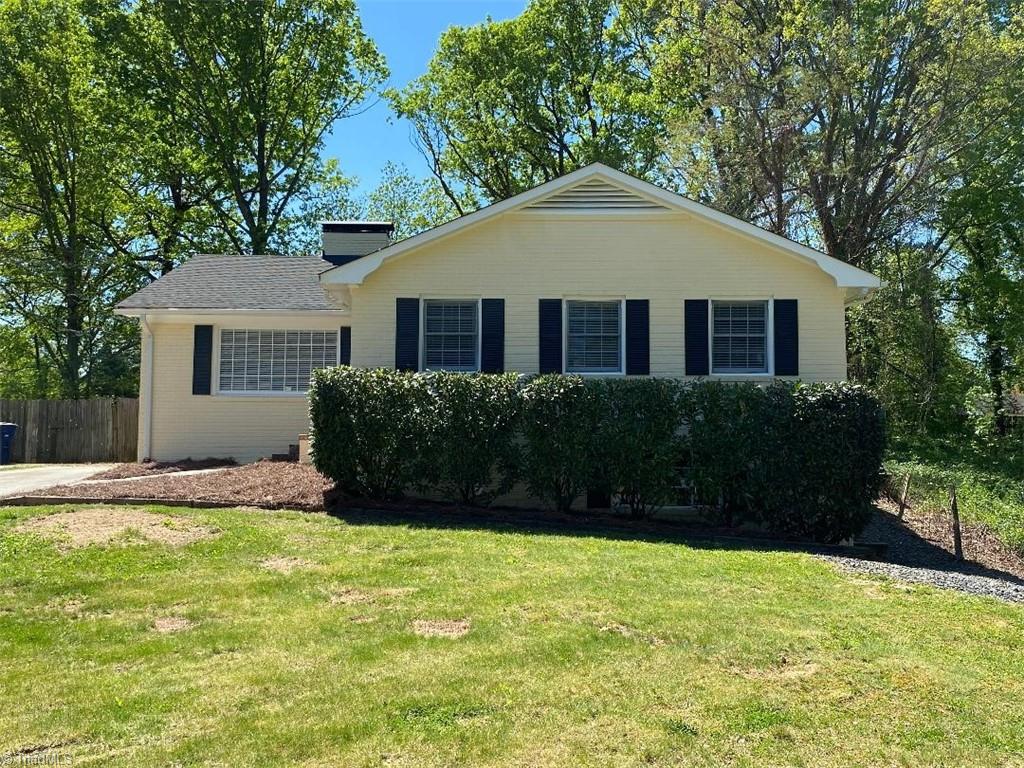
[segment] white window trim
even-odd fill
[[[743,379],[766,379],[775,377],[774,342],[774,297],[751,297],[719,296],[708,299],[708,362],[709,376],[720,378]],[[766,310],[767,314],[765,335],[766,357],[766,371],[760,372],[715,372],[713,364],[714,338],[714,306],[715,302],[766,302]]]
[[[214,362],[212,373],[216,386],[211,388],[212,395],[217,397],[250,399],[254,398],[289,399],[308,397],[309,390],[301,391],[257,391],[221,390],[220,385],[221,347],[221,330],[305,331],[336,332],[336,346],[335,367],[340,365],[341,338],[340,325],[337,329],[329,328],[240,328],[236,325],[226,326],[214,326],[213,328],[214,338]]]
[[[482,357],[482,298],[478,296],[470,296],[432,295],[419,297],[420,305],[418,351],[418,372],[433,372],[446,371],[466,373],[476,373],[480,372]],[[428,302],[470,302],[476,302],[476,353],[475,366],[472,370],[441,368],[427,368],[425,364],[426,306]]]
[[[564,374],[586,377],[620,377],[625,376],[625,363],[627,343],[625,320],[625,298],[620,296],[574,296],[564,296],[562,300],[562,370]],[[569,333],[567,312],[569,302],[614,302],[619,302],[620,353],[619,358],[619,369],[615,371],[598,371],[580,372],[570,371],[567,362]]]

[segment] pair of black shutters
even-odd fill
[[[192,395],[210,395],[212,388],[213,338],[213,325],[195,325],[194,329]],[[349,365],[351,360],[351,327],[339,327],[339,363],[343,365]]]
[[[505,300],[500,298],[485,298],[480,301],[480,371],[487,373],[499,373],[504,371],[505,323]],[[396,370],[413,371],[419,370],[420,314],[420,300],[416,298],[396,298],[396,325],[395,366]]]
[[[709,300],[685,300],[684,309],[685,351],[685,374],[691,376],[701,376],[710,374]],[[797,299],[774,299],[773,335],[775,375],[799,375],[799,353]],[[645,299],[627,299],[625,303],[626,375],[650,375],[650,327],[649,301]],[[539,372],[544,373],[561,373],[563,369],[563,299],[539,299]],[[398,370],[419,370],[420,307],[418,298],[397,298],[396,303],[396,333],[395,366]],[[504,299],[482,299],[481,304],[481,371],[486,372],[502,372],[504,368]]]
[[[778,376],[799,374],[799,352],[797,299],[775,299],[772,303],[774,310],[773,324],[774,372]],[[685,352],[685,373],[689,376],[701,376],[710,374],[710,364],[709,301],[704,299],[684,301]]]

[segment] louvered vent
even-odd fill
[[[668,211],[667,207],[622,188],[600,180],[591,180],[550,196],[528,206],[526,210],[547,211],[577,211],[594,210],[639,212]]]

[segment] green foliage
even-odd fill
[[[1024,555],[1024,435],[1018,433],[1011,438],[1016,445],[1001,445],[978,448],[962,440],[902,442],[895,445],[885,462],[888,495],[896,500],[900,497],[905,476],[911,474],[910,505],[913,512],[948,516],[950,487],[957,487],[959,509],[964,522],[983,524],[996,533],[1001,540],[1020,554]]]
[[[948,281],[934,269],[935,254],[925,249],[907,247],[884,252],[877,256],[876,272],[886,283],[869,302],[852,308],[847,312],[849,369],[851,378],[868,386],[878,397],[885,408],[891,432],[902,435],[941,434],[962,431],[965,425],[964,403],[968,390],[979,380],[975,367],[962,356],[957,332],[945,319],[951,288]]]
[[[426,374],[425,386],[430,398],[424,413],[425,433],[421,450],[419,482],[439,488],[446,496],[459,498],[465,504],[481,503],[509,490],[514,479],[514,441],[519,425],[520,398],[518,374],[470,375],[447,372]]]
[[[325,135],[336,121],[350,115],[388,75],[385,63],[372,42],[364,34],[354,2],[345,0],[256,0],[244,4],[226,0],[145,0],[134,7],[146,44],[134,54],[154,95],[162,100],[152,105],[158,111],[169,100],[193,143],[206,153],[201,165],[210,172],[207,202],[214,210],[219,228],[239,252],[287,252],[291,242],[282,240],[290,220],[302,214],[293,209],[315,185],[325,183],[325,169],[319,157]]]
[[[444,223],[459,216],[458,210],[445,195],[443,190],[435,179],[416,179],[405,166],[388,162],[382,170],[380,184],[368,195],[365,216],[371,220],[391,221],[395,227],[393,235],[396,240],[401,240]],[[468,208],[474,207],[470,200],[463,200],[462,205]]]
[[[518,476],[534,497],[566,513],[586,489],[606,490],[638,518],[671,501],[677,492],[680,464],[688,466],[697,502],[733,515],[742,514],[783,535],[833,542],[853,536],[863,526],[883,481],[880,469],[886,429],[878,402],[864,388],[848,384],[776,385],[767,388],[712,382],[685,384],[666,379],[585,379],[579,376],[541,375],[522,384],[515,374],[412,373],[341,368],[316,372],[311,392],[312,449],[315,466],[347,492],[382,499],[394,498],[407,488],[435,489],[471,505],[507,491]]]
[[[688,430],[686,442],[690,477],[698,502],[717,508],[730,525],[740,515],[760,521],[777,534],[834,543],[853,536],[863,528],[882,483],[881,464],[886,441],[885,424],[879,403],[866,389],[850,384],[774,385],[763,389],[754,385],[707,382],[688,387],[683,396],[683,418]]]
[[[58,373],[58,394],[71,398],[91,394],[94,369],[114,362],[110,357],[124,353],[119,321],[111,315],[110,305],[138,285],[126,246],[131,237],[126,227],[130,201],[119,184],[127,170],[125,147],[128,137],[120,118],[122,107],[104,74],[103,59],[86,19],[84,3],[73,0],[12,0],[0,4],[0,317],[32,342],[32,358],[21,357],[16,367],[32,366],[37,395],[49,395],[51,387],[40,385],[51,369]],[[134,390],[134,371],[129,363],[122,384]]]
[[[586,382],[582,377],[552,374],[535,377],[522,391],[523,404],[522,433],[523,443],[522,476],[531,494],[562,511],[569,511],[575,500],[593,483],[599,483],[600,427],[604,417],[597,389]]]
[[[649,176],[660,166],[664,115],[651,107],[652,88],[642,53],[631,44],[627,30],[614,35],[609,27],[615,12],[614,0],[533,0],[518,18],[468,27],[452,27],[443,34],[426,73],[402,90],[389,93],[394,110],[413,124],[419,142],[446,194],[461,214],[465,209],[465,197],[495,202],[595,161],[605,162],[624,171]]]
[[[767,391],[766,432],[762,438],[765,445],[760,454],[760,473],[756,496],[757,511],[769,529],[782,534],[836,544],[860,532],[868,521],[884,480],[881,467],[886,444],[886,426],[878,401],[863,387],[846,384],[813,384],[794,387],[773,387]]]
[[[681,395],[681,411],[686,430],[685,446],[690,479],[697,499],[719,511],[728,523],[732,523],[735,511],[749,507],[753,503],[750,471],[765,443],[762,427],[767,408],[765,390],[753,384],[708,381],[685,388]]]
[[[310,405],[310,445],[312,460],[318,471],[335,481],[341,490],[354,495],[378,499],[394,499],[417,481],[417,470],[422,468],[422,455],[430,397],[423,378],[414,374],[381,369],[366,370],[343,367],[315,370],[309,393]]]
[[[597,472],[606,488],[613,492],[634,517],[644,517],[673,500],[676,494],[675,479],[681,455],[680,428],[680,385],[672,380],[654,378],[602,379],[588,382],[600,404],[601,417],[595,450],[598,456]]]

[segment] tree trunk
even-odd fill
[[[1003,382],[1003,376],[1005,369],[1005,351],[998,331],[989,331],[985,336],[986,366],[990,390],[993,398],[994,420],[994,428],[997,435],[1005,436],[1007,429],[1007,420],[1004,408],[1005,402],[1005,396]]]

